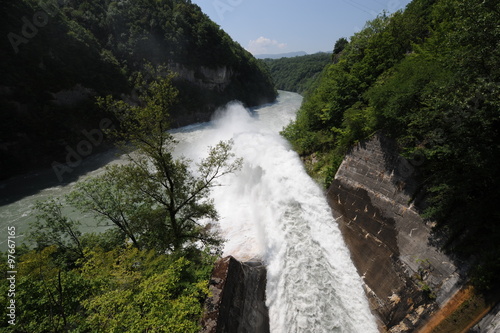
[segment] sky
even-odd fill
[[[254,55],[265,54],[273,54],[304,51],[310,54],[323,51],[332,51],[336,40],[342,37],[348,38],[362,29],[366,22],[373,19],[384,10],[391,13],[406,7],[410,0],[192,0],[206,14],[236,41]]]

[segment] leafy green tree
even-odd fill
[[[333,53],[336,54],[340,54],[345,48],[348,43],[349,43],[347,39],[343,37],[339,39],[338,39],[335,44],[334,46]]]
[[[175,159],[172,154],[175,146],[175,139],[167,130],[169,126],[169,111],[175,100],[177,92],[170,82],[171,78],[167,76],[151,83],[141,96],[139,105],[135,106],[109,98],[100,100],[101,105],[115,113],[121,124],[121,128],[113,133],[126,142],[127,155],[130,163],[126,165],[108,167],[104,174],[77,184],[70,196],[70,202],[81,209],[92,212],[114,223],[137,247],[154,248],[161,252],[169,250],[177,250],[200,241],[206,244],[220,244],[220,238],[198,222],[205,217],[216,221],[218,217],[212,202],[208,196],[211,188],[218,185],[218,178],[236,171],[241,167],[242,159],[235,159],[231,149],[231,142],[222,142],[209,149],[208,157],[199,162],[196,171],[191,170],[187,159],[181,158]]]
[[[36,202],[35,207],[36,221],[30,225],[30,230],[28,233],[28,240],[36,245],[37,249],[42,249],[46,247],[56,245],[60,251],[62,251],[69,261],[73,261],[77,258],[83,256],[83,247],[80,240],[81,234],[79,229],[80,223],[65,216],[62,213],[63,204],[61,200],[53,198],[43,202]]]
[[[128,189],[130,185],[128,181],[126,170],[130,167],[111,166],[106,168],[106,172],[101,175],[93,177],[82,182],[77,183],[68,197],[68,201],[78,208],[84,211],[90,211],[94,213],[97,219],[104,219],[111,222],[135,245],[140,247],[137,239],[139,232],[138,227],[142,221],[138,221],[140,213],[144,211],[143,206],[135,205],[140,199],[138,192]]]
[[[342,37],[336,41],[334,45],[332,57],[332,61],[335,63],[338,62],[341,53],[349,43],[349,42],[346,38]]]

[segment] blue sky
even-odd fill
[[[336,40],[342,37],[348,38],[363,27],[366,21],[373,19],[376,15],[385,10],[391,13],[406,6],[411,0],[265,0],[191,0],[195,4],[199,5],[204,12],[236,41],[253,54],[272,54],[299,51],[304,51],[310,54],[322,51],[331,51]]]

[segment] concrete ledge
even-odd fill
[[[351,253],[351,257],[360,275],[363,279],[372,310],[384,325],[384,329],[393,332],[411,332],[425,324],[429,317],[435,310],[444,305],[461,286],[460,273],[453,259],[440,251],[438,241],[432,238],[431,224],[420,216],[420,208],[424,203],[418,196],[418,184],[415,177],[417,170],[409,162],[400,156],[396,144],[382,135],[375,135],[371,140],[359,144],[352,148],[343,161],[327,193],[327,197],[337,222]]]

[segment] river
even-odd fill
[[[220,230],[226,241],[223,253],[244,260],[255,258],[263,259],[267,265],[267,304],[269,309],[271,332],[281,333],[300,332],[348,332],[357,333],[378,332],[374,318],[370,312],[362,287],[362,282],[351,261],[349,254],[322,190],[307,174],[299,157],[279,134],[280,130],[294,118],[302,100],[300,95],[281,91],[277,102],[251,110],[246,109],[238,103],[232,103],[217,113],[213,121],[189,126],[172,131],[179,142],[175,153],[196,161],[207,153],[207,146],[214,145],[221,140],[233,139],[235,154],[245,160],[242,170],[221,180],[223,186],[217,187],[211,193],[220,216]],[[33,184],[26,197],[20,198],[22,192],[15,185],[16,179],[21,185],[24,181],[36,183],[37,175],[30,175],[0,183],[0,192],[9,188],[17,188],[16,198],[10,200],[5,196],[0,207],[2,235],[9,225],[16,225],[21,236],[32,217],[30,213],[35,201],[53,195],[62,195],[71,189],[73,182],[43,189]],[[95,156],[93,164],[112,161],[112,152]],[[101,171],[83,171],[73,181]],[[94,228],[90,220],[84,218],[87,231]],[[50,177],[50,171],[40,177]],[[119,159],[111,163],[122,163]],[[68,210],[68,214],[77,214]]]

